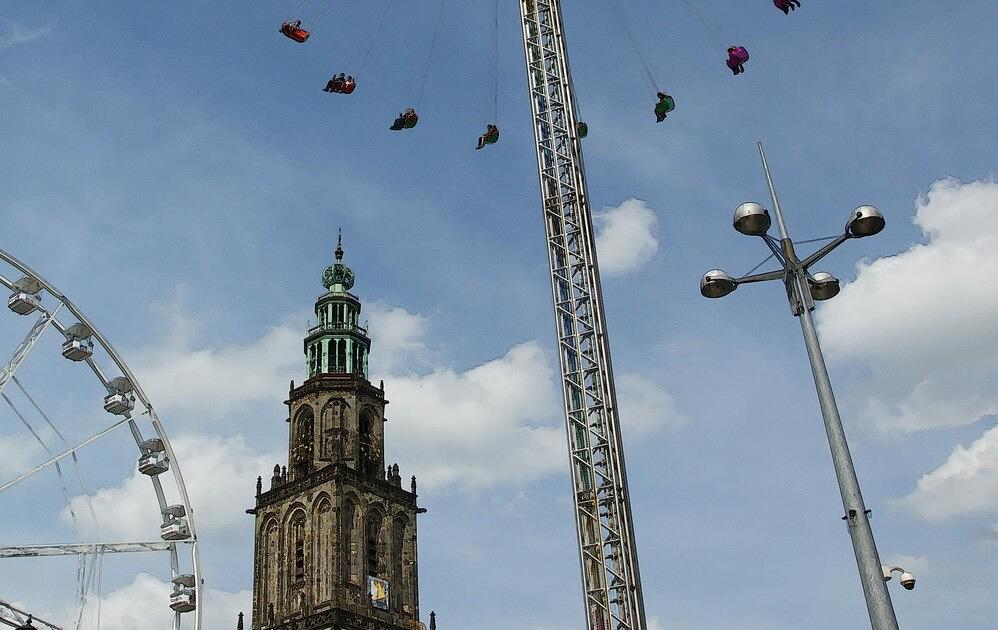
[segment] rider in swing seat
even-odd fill
[[[744,64],[748,61],[749,55],[746,49],[742,46],[732,46],[727,49],[728,57],[726,64],[733,73],[735,75],[745,72]]]
[[[299,43],[303,43],[309,38],[309,32],[301,27],[301,20],[300,19],[293,21],[287,21],[283,23],[280,29],[280,32],[289,38]]]
[[[499,130],[497,126],[489,123],[487,126],[486,132],[478,138],[476,150],[480,150],[485,146],[489,144],[494,144],[498,142],[499,138]]]
[[[344,94],[351,94],[355,90],[356,86],[356,82],[352,76],[353,75],[348,75],[345,79],[341,87],[340,92]]]
[[[415,127],[418,121],[418,116],[412,107],[401,112],[395,120],[390,128],[393,131],[398,131]]]
[[[417,125],[418,121],[418,116],[413,108],[409,108],[403,113],[402,120],[402,125],[404,129],[412,129]]]
[[[659,100],[655,107],[656,122],[663,122],[667,116],[667,114],[675,109],[675,102],[672,96],[663,92],[658,92],[657,96]]]
[[[790,11],[794,11],[801,6],[800,0],[774,0],[774,5],[779,9],[784,12],[788,16]]]
[[[339,75],[335,75],[328,81],[326,86],[323,91],[328,92],[333,92],[338,93],[342,91],[345,80],[345,73],[340,73]]]

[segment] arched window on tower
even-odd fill
[[[380,459],[375,440],[374,431],[375,415],[368,410],[366,410],[360,414],[359,424],[358,465],[357,469],[363,474],[373,476],[379,467]]]
[[[314,414],[310,406],[304,406],[295,417],[291,457],[291,465],[296,477],[307,475],[311,471],[313,463],[314,419]]]
[[[379,577],[381,574],[381,554],[380,541],[383,523],[383,516],[376,508],[369,511],[365,530],[366,544],[366,551],[365,555],[367,564],[366,569],[369,576]]]
[[[356,562],[357,550],[354,544],[354,534],[356,515],[356,506],[351,500],[346,499],[341,510],[340,533],[340,545],[342,576],[345,581],[357,583],[358,579],[356,568]]]
[[[270,612],[278,602],[279,584],[279,525],[275,517],[262,527],[263,533],[260,554],[260,566],[258,591],[261,595],[259,599],[257,613],[260,619],[267,619]]]
[[[391,571],[391,592],[393,601],[392,606],[395,611],[402,611],[405,602],[403,573],[404,559],[404,543],[407,520],[404,515],[399,515],[393,524],[392,530]]]
[[[345,437],[344,422],[346,403],[340,399],[333,399],[324,406],[321,415],[321,430],[322,436],[320,457],[337,461],[343,458],[344,441]]]
[[[333,535],[331,504],[327,497],[321,497],[317,503],[313,513],[312,528],[313,588],[314,600],[318,603],[328,601],[331,597],[332,592],[333,566],[334,559],[329,538]]]
[[[287,575],[289,575],[291,584],[296,585],[304,581],[306,577],[305,528],[306,522],[305,511],[300,511],[290,518],[287,534],[289,567]]]
[[[337,372],[346,372],[347,364],[347,342],[343,339],[338,339],[336,342],[336,350]]]

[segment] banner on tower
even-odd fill
[[[372,576],[368,576],[368,583],[372,606],[382,610],[389,610],[389,593],[390,587],[389,582],[383,579]]]

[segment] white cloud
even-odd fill
[[[285,459],[282,445],[275,445],[282,451],[260,455],[248,446],[243,438],[196,435],[186,435],[170,440],[182,468],[200,535],[225,529],[245,518],[243,511],[253,503],[254,481],[259,474],[265,477],[274,464]],[[137,471],[118,486],[99,489],[92,497],[103,536],[109,540],[157,540],[161,518],[156,500],[147,477]],[[179,502],[171,477],[168,472],[163,478],[168,501]],[[78,496],[71,500],[77,514],[85,513],[86,497]],[[67,508],[62,511],[62,519],[68,523],[71,518]]]
[[[13,22],[8,22],[9,28],[7,32],[0,35],[0,50],[7,49],[17,45],[33,42],[49,34],[52,30],[52,26],[48,26],[32,28],[25,28],[18,24]]]
[[[288,323],[269,328],[263,336],[244,343],[221,346],[205,345],[199,341],[196,320],[188,313],[182,288],[173,303],[159,307],[160,314],[165,321],[164,334],[154,342],[129,356],[129,363],[136,366],[136,375],[154,405],[161,410],[177,410],[188,413],[203,421],[206,415],[218,418],[246,408],[251,404],[262,401],[280,403],[286,395],[289,381],[304,372],[304,356],[302,350],[303,330]]]
[[[540,345],[535,342],[527,342],[513,347],[504,355],[463,372],[440,368],[426,375],[396,377],[386,386],[392,403],[388,409],[387,439],[389,443],[388,457],[401,456],[423,483],[432,487],[455,485],[466,488],[486,487],[511,482],[520,482],[567,469],[567,458],[553,371]]]
[[[675,428],[683,425],[687,420],[686,416],[679,412],[671,395],[658,384],[638,374],[625,373],[615,377],[620,419],[626,436],[631,435],[629,430],[638,435],[646,435],[664,427]]]
[[[998,272],[998,184],[991,182],[960,183],[954,180],[935,181],[927,195],[917,201],[915,221],[928,240],[897,255],[858,264],[856,280],[845,286],[838,297],[819,310],[819,324],[830,358],[857,360],[868,364],[871,376],[860,379],[861,416],[880,429],[911,432],[936,427],[970,424],[998,412],[998,293],[994,288]]]
[[[0,480],[5,481],[30,469],[36,461],[42,450],[38,442],[25,431],[25,435],[14,435],[0,436]]]
[[[403,446],[387,457],[401,457],[426,487],[480,488],[524,481],[567,470],[563,421],[555,369],[539,343],[532,341],[513,346],[504,355],[463,371],[450,368],[416,371],[429,363],[433,352],[426,344],[427,318],[400,308],[374,303],[365,308],[374,345],[372,374],[384,373],[390,401],[388,442]],[[239,409],[250,400],[280,401],[289,377],[300,373],[301,333],[288,326],[271,329],[262,337],[238,346],[198,347],[195,323],[182,307],[183,299],[163,310],[169,322],[163,340],[137,353],[144,371],[140,376],[158,406],[200,412],[206,399],[211,399],[212,414],[223,415]],[[187,479],[207,475],[217,484],[234,484],[237,505],[216,501],[189,482],[199,528],[224,528],[238,517],[248,496],[246,483],[279,458],[258,457],[241,441],[189,437],[177,440],[175,446]],[[672,398],[660,386],[638,375],[624,374],[618,381],[622,413],[628,426],[639,435],[686,420],[676,409]],[[112,508],[129,516],[121,526],[133,534],[140,524],[146,530],[158,524],[147,481],[137,474],[117,487],[98,491],[99,511]]]
[[[131,583],[116,590],[102,598],[100,609],[100,626],[102,630],[134,630],[138,628],[149,630],[173,630],[173,613],[168,606],[172,585],[148,574],[139,573]],[[234,628],[238,612],[243,611],[246,615],[246,627],[250,627],[251,591],[245,590],[236,593],[207,589],[204,594],[202,627],[209,629]],[[192,627],[193,612],[183,618],[189,623],[183,627]],[[87,617],[95,617],[95,611],[90,609]],[[65,628],[75,624],[64,620]],[[62,615],[68,620],[72,617],[71,613]]]
[[[363,312],[369,322],[369,333],[374,343],[370,359],[370,374],[395,374],[399,370],[408,372],[424,362],[427,349],[423,340],[426,331],[427,317],[411,313],[402,307],[391,307],[376,302],[365,306]]]
[[[930,574],[930,564],[927,556],[915,556],[900,554],[889,556],[884,559],[884,564],[902,567],[906,571],[913,573],[916,577],[920,579]]]
[[[597,234],[597,251],[600,271],[605,275],[619,275],[637,270],[647,263],[657,252],[659,245],[657,234],[657,216],[642,200],[631,198],[626,200],[618,206],[594,212],[593,218]]]
[[[902,498],[895,500],[894,504],[909,510],[921,519],[932,522],[941,522],[960,516],[981,515],[998,516],[998,427],[992,427],[968,447],[958,445],[943,464],[934,470],[921,476],[912,492]]]

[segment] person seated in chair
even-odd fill
[[[499,138],[499,130],[497,126],[489,123],[487,126],[486,132],[479,137],[476,150],[480,150],[485,146],[489,144],[495,144]]]
[[[667,116],[667,114],[675,109],[675,102],[672,96],[663,92],[658,92],[657,96],[659,100],[655,107],[656,122],[663,122]]]

